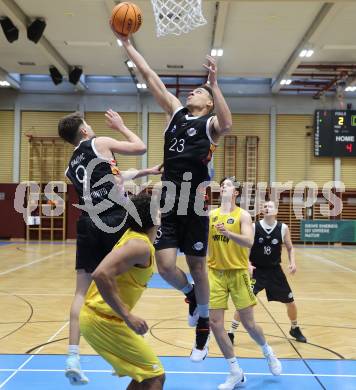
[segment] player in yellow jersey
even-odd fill
[[[151,204],[151,195],[139,195],[131,198],[141,220],[141,227],[129,214],[128,219],[129,228],[114,247],[112,251],[107,255],[93,273],[93,281],[90,286],[80,313],[80,330],[87,342],[106,360],[111,364],[118,376],[130,376],[132,380],[127,388],[129,390],[161,390],[165,379],[163,366],[160,361],[142,336],[148,331],[148,326],[145,320],[137,316],[131,312],[147,286],[147,284],[153,273],[155,260],[155,251],[152,244],[155,239],[160,218],[158,208]]]
[[[228,299],[230,295],[236,309],[240,315],[241,321],[249,334],[261,348],[268,362],[270,370],[273,375],[281,375],[281,364],[274,354],[272,348],[267,344],[261,327],[256,324],[253,312],[253,308],[257,301],[251,289],[248,267],[249,251],[253,243],[253,234],[252,221],[248,212],[236,206],[236,199],[239,193],[239,185],[234,178],[224,178],[220,183],[221,207],[212,211],[210,215],[208,250],[208,272],[210,288],[210,300],[209,304],[210,314],[210,324],[216,340],[230,368],[230,373],[227,377],[225,382],[218,386],[218,390],[231,390],[247,381],[234,354],[233,347],[224,328],[224,312],[228,307]]]

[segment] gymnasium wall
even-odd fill
[[[0,112],[0,183],[12,183],[13,161],[13,156],[14,134],[14,111],[6,110]]]
[[[334,163],[332,158],[322,157],[313,157],[313,131],[312,127],[313,115],[277,114],[276,133],[276,181],[285,182],[292,179],[295,183],[304,180],[313,180],[321,187],[326,181],[333,180]],[[232,135],[237,135],[237,177],[245,180],[245,144],[247,135],[255,135],[259,137],[258,158],[258,181],[269,181],[270,116],[266,114],[234,114]],[[58,120],[70,111],[22,111],[20,130],[21,134],[20,149],[20,181],[28,179],[29,153],[29,143],[26,134],[41,135],[56,135]],[[1,137],[0,150],[1,154],[0,175],[0,183],[12,182],[14,126],[14,111],[4,110],[0,112],[0,125]],[[150,112],[148,119],[148,149],[147,158],[149,167],[161,162],[163,158],[163,132],[166,126],[166,116],[162,113]],[[118,133],[106,127],[104,112],[86,112],[85,117],[95,130],[98,136],[105,135],[121,139]],[[356,162],[354,158],[341,158],[341,174],[346,188],[356,188],[356,176],[355,172]],[[215,178],[218,179],[223,176],[223,165],[224,143],[222,138],[214,156]],[[124,121],[130,129],[141,135],[141,116],[133,112],[122,113]],[[120,168],[124,170],[134,167],[141,168],[141,157],[122,156],[118,158]],[[65,162],[70,155],[73,148],[68,144],[65,149]],[[57,166],[58,176],[62,174],[67,165]],[[153,182],[158,181],[160,177],[152,177]]]

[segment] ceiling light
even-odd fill
[[[345,88],[345,92],[355,92],[356,90],[356,86],[349,86]]]
[[[305,57],[307,53],[307,51],[308,50],[304,49],[300,52],[299,57]]]
[[[117,39],[117,43],[119,47],[122,47],[123,45],[120,39]]]
[[[280,82],[281,85],[290,85],[292,82],[292,80],[290,79],[282,79]]]
[[[135,68],[136,66],[131,60],[127,60],[126,63],[129,68]]]
[[[9,82],[4,80],[0,80],[0,87],[9,87],[10,85],[10,83]]]
[[[309,49],[308,51],[307,49],[306,56],[307,58],[308,56],[308,58],[312,56],[314,54],[314,50]]]
[[[218,56],[223,56],[223,49],[219,49],[213,48],[211,51],[211,56],[215,57]]]
[[[137,85],[136,85],[138,89],[147,89],[147,85],[144,83],[137,83]]]

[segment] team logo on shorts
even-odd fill
[[[197,134],[197,130],[194,128],[189,128],[187,131],[188,136],[192,136],[191,137]]]
[[[272,245],[273,244],[275,245],[279,243],[278,239],[273,239],[272,241]]]
[[[227,221],[227,224],[232,224],[236,221],[232,218],[229,218]]]
[[[264,240],[261,236],[258,241],[261,245],[264,241]]]
[[[293,294],[291,291],[288,295],[288,298],[291,299],[293,298]]]
[[[202,250],[204,248],[204,244],[201,242],[200,241],[196,242],[193,246],[193,250],[194,249],[198,251]]]

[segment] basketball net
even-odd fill
[[[151,0],[153,8],[156,24],[156,29],[157,37],[163,36],[168,34],[179,35],[183,33],[187,33],[194,29],[207,23],[207,22],[202,13],[202,7],[201,0]]]

